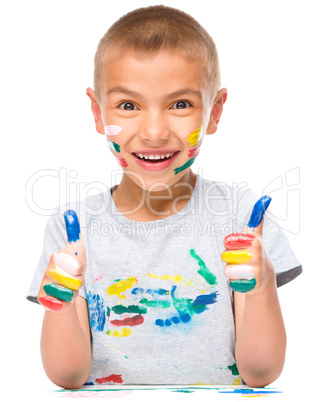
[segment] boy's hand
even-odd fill
[[[245,228],[244,233],[233,233],[225,237],[224,242],[225,250],[222,255],[222,260],[227,263],[224,270],[225,275],[230,279],[229,284],[234,291],[251,294],[255,294],[266,288],[269,284],[275,280],[275,272],[272,264],[266,253],[264,248],[262,236],[263,216],[271,201],[271,197],[263,196],[254,206],[250,220]]]
[[[67,236],[67,242],[65,248],[56,252],[51,255],[50,260],[45,272],[37,298],[40,303],[47,309],[58,312],[66,310],[76,299],[78,295],[78,291],[84,284],[84,277],[86,269],[86,257],[84,244],[80,234],[80,228],[78,218],[76,214],[73,210],[67,210],[64,214]]]

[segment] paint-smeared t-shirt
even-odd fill
[[[235,360],[235,327],[233,309],[233,293],[223,272],[225,264],[221,259],[224,237],[229,233],[242,231],[258,198],[251,190],[245,188],[235,189],[222,183],[204,179],[198,174],[191,198],[182,210],[166,218],[151,222],[136,222],[128,219],[118,211],[111,195],[116,186],[104,193],[88,197],[80,202],[63,205],[49,219],[45,229],[43,251],[27,299],[36,302],[40,284],[51,254],[65,247],[66,235],[63,214],[67,209],[74,209],[78,214],[87,257],[87,267],[84,286],[78,294],[87,299],[92,339],[92,369],[86,384],[186,385],[199,384],[225,385],[241,383]],[[290,246],[284,233],[268,209],[263,228],[264,245],[276,271],[277,287],[285,284],[300,274],[302,269]]]

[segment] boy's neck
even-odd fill
[[[112,197],[118,210],[129,220],[142,221],[151,221],[163,219],[176,213],[183,209],[191,197],[196,181],[196,176],[190,168],[183,177],[176,183],[167,189],[161,191],[149,192],[144,190],[133,182],[126,174],[123,174],[121,182],[113,193]],[[179,185],[181,183],[184,185]]]

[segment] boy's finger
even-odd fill
[[[69,244],[73,242],[77,242],[80,238],[80,227],[78,218],[76,213],[72,210],[67,210],[64,214],[65,223],[67,235],[67,239]]]
[[[224,240],[224,247],[228,250],[235,250],[247,248],[252,246],[252,243],[255,238],[256,237],[252,234],[246,233],[232,233],[228,235],[227,235]]]
[[[256,232],[261,235],[262,235],[262,230],[264,213],[265,213],[271,201],[271,197],[267,196],[263,196],[255,203],[250,219],[247,225],[247,227],[252,229],[254,231],[252,232]]]

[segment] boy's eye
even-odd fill
[[[133,103],[127,102],[123,102],[125,103],[122,103],[118,106],[120,107],[124,110],[128,110],[133,111],[131,110],[136,110],[138,109]]]
[[[189,102],[185,101],[179,101],[175,103],[172,107],[172,109],[183,109],[191,106],[191,104]]]

